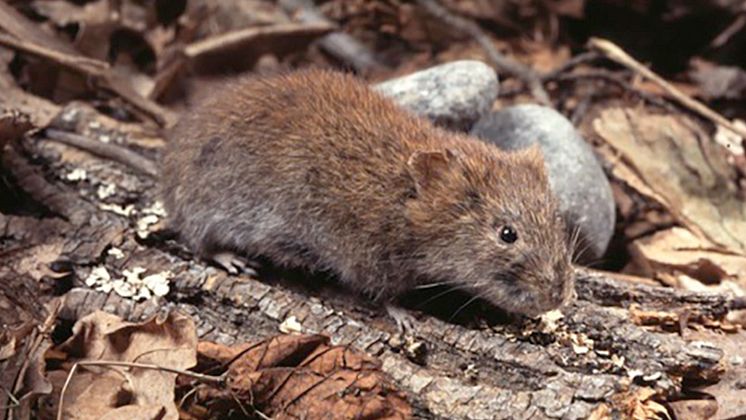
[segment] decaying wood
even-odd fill
[[[104,267],[115,278],[125,270],[142,267],[149,273],[171,272],[171,293],[160,304],[153,301],[136,302],[81,286],[65,293],[60,318],[74,320],[98,308],[137,321],[164,310],[180,310],[196,320],[200,338],[223,343],[258,340],[277,333],[281,322],[295,316],[305,332],[329,334],[335,343],[349,344],[381,358],[384,368],[413,402],[417,415],[433,418],[583,418],[603,412],[625,416],[630,404],[646,404],[640,395],[655,395],[663,401],[693,390],[693,384],[718,383],[722,377],[738,377],[740,367],[729,363],[728,349],[745,345],[743,333],[724,336],[701,327],[722,321],[732,303],[726,295],[700,294],[614,280],[599,272],[577,270],[579,300],[566,310],[556,326],[543,326],[531,321],[493,323],[489,326],[465,327],[424,314],[415,325],[413,342],[399,342],[395,325],[382,311],[330,285],[309,289],[300,283],[268,275],[259,280],[243,276],[230,276],[220,270],[202,264],[157,237],[142,239],[135,231],[135,217],[113,213],[102,203],[81,202],[76,196],[96,197],[84,191],[92,186],[80,185],[79,190],[39,180],[24,187],[41,202],[51,199],[51,208],[69,216],[71,211],[59,208],[56,191],[65,191],[67,199],[79,210],[74,219],[80,226],[65,221],[45,222],[44,243],[63,243],[57,258],[72,262],[75,279],[82,285],[94,266]],[[633,323],[633,312],[683,320],[684,329]],[[144,190],[131,214],[138,214],[155,199],[152,191]],[[91,177],[102,178],[113,176],[110,167],[92,164],[86,167]],[[55,155],[41,143],[30,143],[43,156],[53,159]],[[18,226],[26,218],[6,220],[6,231],[20,232],[8,226]],[[63,179],[66,165],[52,165],[53,175]],[[14,167],[33,173],[35,165],[16,161]],[[119,249],[123,258],[105,251],[111,247]],[[412,350],[419,345],[423,353]]]
[[[207,275],[190,263],[182,262],[176,273],[178,302],[170,306],[196,317],[203,338],[228,343],[243,340],[254,340],[276,333],[281,322],[294,315],[303,326],[304,331],[329,334],[336,343],[348,343],[377,355],[383,360],[384,368],[410,396],[423,415],[451,418],[585,418],[603,403],[613,405],[614,396],[640,386],[650,386],[665,395],[676,394],[681,388],[681,380],[716,380],[721,373],[722,350],[704,343],[685,341],[676,334],[651,332],[630,323],[625,310],[615,306],[605,307],[581,300],[568,311],[563,328],[569,334],[578,334],[609,345],[607,351],[626,361],[617,369],[610,359],[599,359],[593,351],[584,354],[567,343],[542,345],[514,337],[515,331],[471,330],[432,318],[424,319],[416,325],[417,340],[427,346],[427,359],[425,367],[413,362],[391,345],[395,327],[382,315],[362,310],[346,296],[309,300],[305,294],[245,278],[232,278],[215,271]],[[105,308],[122,316],[138,318],[152,315],[161,308],[152,303],[135,304],[122,298],[78,288],[67,294],[63,317],[76,319],[93,308]],[[719,299],[685,294],[664,293],[649,299],[674,302],[679,309],[694,307],[705,313],[719,313]],[[644,295],[644,291],[601,279],[580,276],[580,289],[608,284],[617,292],[627,296]],[[628,376],[632,370],[651,378],[650,383],[635,386]],[[134,263],[144,266],[162,265],[142,254]],[[185,303],[197,300],[199,305]]]

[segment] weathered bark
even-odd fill
[[[16,268],[45,249],[46,255],[33,269],[41,272],[47,260],[68,261],[76,287],[66,292],[59,318],[74,320],[99,308],[136,321],[163,310],[180,310],[195,318],[201,339],[227,343],[256,340],[278,333],[279,324],[294,315],[306,331],[328,334],[335,343],[346,343],[380,357],[384,369],[409,396],[418,416],[436,418],[584,418],[607,409],[624,416],[647,401],[634,399],[640,389],[653,389],[659,402],[678,399],[702,384],[716,383],[725,376],[737,378],[743,364],[731,363],[734,348],[746,357],[744,333],[726,335],[704,329],[702,325],[722,320],[731,304],[727,296],[705,295],[616,281],[598,273],[578,270],[578,298],[554,328],[543,329],[532,322],[495,324],[488,327],[465,327],[424,314],[415,325],[415,342],[427,348],[425,357],[414,361],[408,355],[413,343],[397,343],[395,325],[383,312],[332,286],[308,288],[293,282],[269,278],[257,280],[244,276],[232,276],[194,260],[171,241],[152,236],[142,240],[136,232],[138,212],[154,202],[153,180],[137,178],[111,162],[105,162],[55,143],[25,142],[39,159],[32,164],[24,154],[14,155],[11,163],[19,185],[50,211],[49,217],[0,216],[0,230],[8,239],[29,246],[3,263]],[[136,302],[86,287],[84,282],[93,267],[101,265],[114,276],[134,267],[145,267],[148,273],[172,271],[171,293],[159,301]],[[643,326],[633,323],[633,312],[657,311],[681,320],[682,333],[657,325]],[[70,171],[70,161],[85,169],[89,180],[75,188],[62,181]],[[104,209],[103,202],[135,205],[128,217]],[[95,190],[108,182],[118,186],[116,192],[102,200]],[[113,245],[122,251],[123,259],[106,251]]]

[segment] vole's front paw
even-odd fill
[[[210,260],[224,269],[229,273],[233,275],[238,275],[239,273],[243,273],[253,277],[257,275],[256,269],[260,266],[254,261],[252,261],[245,257],[241,256],[229,251],[223,251],[211,255],[209,258]]]
[[[386,312],[395,320],[400,337],[410,334],[413,334],[415,330],[416,318],[405,309],[399,306],[392,304],[386,304]]]

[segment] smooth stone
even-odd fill
[[[550,185],[560,202],[560,208],[572,228],[577,227],[583,241],[579,247],[588,249],[582,254],[581,261],[587,262],[597,260],[602,257],[606,250],[614,231],[615,219],[615,205],[610,184],[590,145],[579,134],[569,120],[553,109],[537,105],[530,104],[515,106],[489,114],[476,123],[470,133],[505,150],[524,149],[538,142],[543,153],[550,180]]]
[[[495,71],[483,62],[471,60],[462,60],[439,65],[375,85],[374,89],[391,98],[403,107],[417,114],[428,118],[439,126],[457,130],[468,130],[477,120],[490,111],[498,92],[498,80]]]

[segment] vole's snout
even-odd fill
[[[533,289],[533,309],[524,311],[526,315],[533,316],[538,316],[546,312],[560,308],[571,302],[574,297],[574,283],[572,273],[569,263],[560,261],[553,264],[547,264],[542,270],[538,278],[543,279],[536,283]]]

